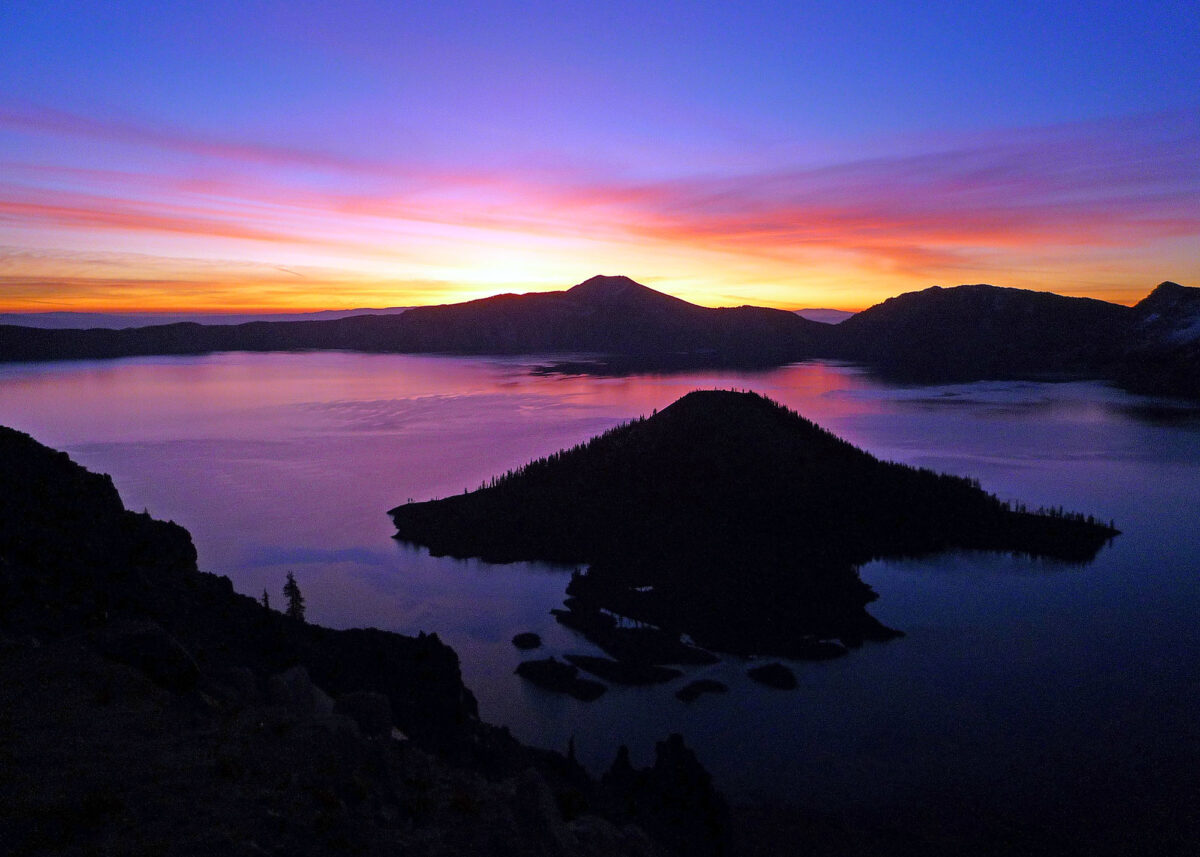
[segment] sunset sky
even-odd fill
[[[1193,2],[1032,3],[676,2],[268,2],[140,3],[3,0],[0,26],[0,311],[320,309],[450,302],[502,292],[562,289],[597,273],[620,274],[701,304],[861,308],[895,294],[932,285],[986,282],[1134,302],[1163,279],[1200,285],[1200,5]]]

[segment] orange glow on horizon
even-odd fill
[[[177,283],[151,285],[147,283],[132,284],[120,291],[134,291],[137,295],[48,300],[44,298],[13,299],[0,303],[0,313],[27,314],[46,312],[74,312],[128,314],[205,314],[220,315],[285,314],[450,304],[505,294],[562,291],[588,277],[579,277],[567,283],[545,287],[513,286],[504,288],[438,286],[398,289],[388,284],[331,284],[327,292],[309,292],[272,296],[261,291],[262,283],[186,284],[198,286],[201,292],[193,300],[181,299]],[[719,307],[754,305],[793,311],[805,309],[833,309],[858,312],[901,293],[920,290],[923,286],[895,291],[870,300],[821,301],[819,297],[811,300],[714,299],[712,290],[685,291],[657,283],[643,284],[700,306]],[[1157,282],[1138,288],[1106,291],[1100,299],[1130,306],[1145,298]],[[1036,289],[1074,297],[1097,297],[1089,291],[1062,289]]]

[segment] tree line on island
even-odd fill
[[[588,572],[573,576],[568,588],[571,617],[559,617],[599,639],[611,634],[599,613],[609,612],[646,622],[677,637],[685,633],[702,646],[738,653],[801,655],[822,651],[817,642],[835,637],[850,645],[896,636],[863,609],[876,595],[858,576],[857,567],[873,558],[918,555],[955,548],[1020,552],[1070,562],[1087,562],[1118,531],[1093,517],[1059,510],[1030,511],[985,493],[975,480],[878,460],[775,402],[751,393],[698,390],[653,415],[613,428],[590,440],[497,477],[479,490],[434,501],[407,503],[391,510],[397,538],[428,546],[432,553],[499,561],[536,560],[588,564]]]

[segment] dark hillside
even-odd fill
[[[459,304],[411,309],[402,316],[397,331],[398,350],[467,353],[523,353],[586,352],[672,359],[689,358],[694,362],[721,361],[769,364],[811,355],[826,333],[822,326],[780,310],[747,307],[719,309],[701,307],[648,288],[626,277],[596,276],[566,291],[520,295],[503,295]]]
[[[101,633],[115,622],[154,623],[189,652],[200,672],[245,667],[261,677],[303,664],[322,688],[333,693],[369,691],[388,695],[399,728],[424,745],[444,749],[466,740],[476,721],[475,699],[462,684],[456,654],[434,635],[415,638],[369,630],[336,631],[291,621],[279,613],[263,609],[255,600],[235,593],[227,578],[199,571],[190,535],[181,526],[125,510],[110,478],[81,469],[66,454],[47,449],[26,435],[0,426],[0,584],[0,626],[7,634],[52,639],[84,633]]]
[[[582,352],[628,355],[675,364],[771,365],[812,355],[824,341],[829,327],[781,310],[746,307],[719,310],[701,307],[642,286],[626,277],[595,277],[566,291],[517,295],[509,294],[456,304],[413,308],[400,315],[366,315],[328,321],[254,322],[237,325],[204,325],[185,323],[126,329],[52,330],[0,325],[0,361],[108,358],[145,355],[194,354],[223,351],[287,351],[309,349],[340,349],[376,352],[441,352],[475,354]]]
[[[1200,398],[1200,288],[1188,288],[1172,282],[1164,282],[1132,309],[1135,319],[1128,350],[1117,373],[1117,380],[1126,388],[1140,393],[1178,395]]]
[[[93,474],[23,434],[0,426],[0,795],[0,852],[24,855],[97,854],[246,855],[404,854],[425,857],[444,855],[553,854],[575,857],[725,854],[727,810],[695,756],[676,735],[658,745],[654,766],[605,785],[589,777],[573,759],[518,744],[507,731],[478,721],[474,699],[461,682],[456,654],[434,635],[414,637],[368,629],[331,630],[289,618],[233,591],[228,579],[198,571],[190,535],[181,527],[125,510],[109,477]]]
[[[1109,377],[1122,355],[1133,315],[1128,307],[1097,300],[979,284],[945,288],[935,287],[894,297],[857,314],[836,326],[835,356],[867,362],[888,375],[919,381],[971,380],[997,378],[1062,376]]]

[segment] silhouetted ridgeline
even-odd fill
[[[695,757],[676,736],[660,744],[653,768],[630,773],[625,755],[618,756],[618,779],[603,784],[589,777],[572,758],[519,745],[506,731],[479,722],[473,697],[461,682],[457,656],[434,635],[413,637],[373,630],[332,630],[298,622],[234,592],[228,579],[199,571],[191,538],[182,527],[126,511],[109,477],[93,474],[21,433],[0,426],[0,792],[0,850],[17,854],[168,853],[178,855],[325,854],[488,855],[492,854],[633,855],[727,853],[728,814]]]
[[[649,289],[625,277],[596,276],[566,291],[498,296],[458,304],[413,308],[399,315],[366,315],[322,321],[262,322],[228,325],[182,323],[129,329],[53,330],[0,324],[0,362],[196,354],[224,351],[280,351],[338,349],[377,352],[484,354],[595,353],[600,360],[555,362],[542,371],[608,374],[681,370],[710,366],[765,367],[816,357],[859,360],[890,376],[920,382],[1014,378],[1110,378],[1135,391],[1200,396],[1197,312],[1200,290],[1165,282],[1134,309],[1097,300],[985,285],[933,288],[897,296],[837,324],[821,324],[784,311],[760,307],[704,308]]]
[[[452,305],[413,308],[399,315],[367,315],[329,321],[257,322],[238,325],[202,325],[185,323],[119,330],[50,330],[0,325],[0,360],[43,360],[240,351],[343,349],[379,352],[447,352],[471,354],[510,354],[552,352],[598,352],[628,355],[669,355],[680,364],[773,365],[813,354],[830,327],[782,310],[757,307],[707,309],[649,289],[625,277],[595,277],[566,291],[520,295],[503,295]]]
[[[1133,316],[1132,309],[1103,301],[986,285],[967,285],[946,289],[936,287],[895,297],[852,316],[837,327],[837,355],[869,363],[891,376],[921,381],[1053,375],[1111,375],[1122,357]]]
[[[64,454],[43,447],[28,436],[0,426],[0,554],[5,562],[0,582],[0,625],[10,634],[56,637],[93,630],[119,621],[152,622],[185,647],[201,670],[246,667],[262,677],[298,664],[306,667],[320,686],[330,692],[374,691],[388,695],[399,727],[416,741],[434,748],[448,748],[465,739],[476,719],[476,700],[462,684],[456,654],[434,635],[415,638],[369,630],[336,631],[289,621],[280,613],[265,610],[253,599],[235,593],[228,578],[199,571],[190,535],[182,527],[125,510],[109,477],[88,472]]]
[[[1118,383],[1132,391],[1153,394],[1184,395],[1200,399],[1200,289],[1184,287],[1169,281],[1161,284],[1148,296],[1132,308],[1135,321],[1125,357],[1116,373]]]
[[[533,462],[470,493],[429,502],[410,503],[391,510],[398,538],[426,545],[435,553],[506,561],[538,559],[592,564],[588,574],[575,577],[569,589],[575,609],[603,608],[691,636],[702,645],[729,651],[803,653],[816,637],[840,637],[849,641],[890,635],[862,609],[876,595],[857,577],[856,566],[876,557],[920,554],[952,547],[1013,551],[1080,562],[1091,559],[1116,530],[1080,516],[1017,511],[981,490],[975,481],[877,460],[780,405],[753,393],[692,392],[661,412],[613,429],[585,443]]]

